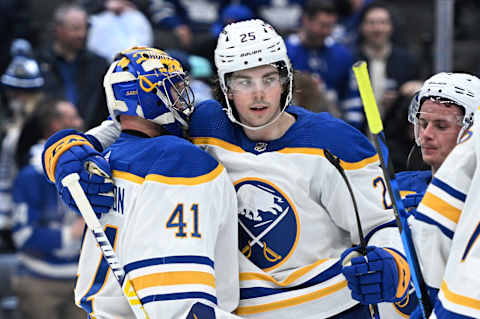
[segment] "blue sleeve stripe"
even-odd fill
[[[176,256],[162,257],[143,260],[127,264],[124,268],[126,273],[127,274],[132,271],[137,269],[156,265],[169,264],[173,264],[177,263],[181,264],[190,263],[207,265],[214,269],[214,262],[210,258],[203,256],[185,255],[183,256]]]
[[[467,309],[473,309],[477,311],[480,309],[480,300],[475,298],[475,293],[472,297],[458,293],[454,291],[449,289],[447,282],[443,279],[440,290],[439,296],[439,300],[442,300],[442,294],[444,298],[453,304]],[[462,292],[465,293],[466,291]]]
[[[465,194],[459,191],[458,191],[439,179],[435,177],[434,177],[431,183],[444,191],[453,197],[463,202],[465,202],[466,198]]]
[[[276,294],[311,287],[324,282],[340,274],[342,267],[340,261],[338,261],[332,266],[316,276],[305,282],[299,285],[293,287],[275,288],[254,287],[250,288],[240,288],[240,297],[242,300],[245,299],[257,298]],[[242,275],[239,276],[242,277]]]
[[[480,222],[476,227],[468,242],[461,260],[463,262],[470,251],[470,250],[473,245],[477,240],[479,236],[480,232]]]
[[[437,222],[431,218],[417,211],[414,214],[415,219],[435,226],[439,228],[443,234],[449,238],[449,239],[453,239],[454,232],[447,228],[441,224]]]
[[[472,317],[466,316],[455,313],[448,310],[444,308],[440,301],[435,306],[434,312],[436,316],[436,318],[441,319],[475,319]]]
[[[217,305],[217,298],[210,294],[202,292],[181,292],[183,293],[160,294],[154,295],[150,295],[145,297],[140,300],[143,305],[151,302],[162,301],[174,300],[191,299],[204,299],[209,301]]]

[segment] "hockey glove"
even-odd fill
[[[96,213],[107,213],[113,204],[113,185],[111,177],[112,175],[109,164],[93,146],[86,135],[75,130],[62,130],[51,136],[46,142],[42,156],[42,162],[45,174],[50,181],[55,184],[58,192],[64,202],[72,209],[79,212],[77,207],[70,193],[67,188],[63,186],[61,182],[64,177],[72,173],[78,173],[80,177],[79,181],[93,208]]]
[[[371,246],[367,246],[367,256],[362,256],[359,252],[359,247],[348,248],[341,256],[342,266],[343,264],[342,272],[347,280],[353,298],[363,304],[374,304],[382,302],[397,302],[403,299],[407,293],[410,281],[410,273],[407,262],[401,254],[392,249]]]

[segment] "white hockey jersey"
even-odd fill
[[[185,140],[172,136],[164,136],[153,138],[144,138],[122,133],[121,137],[104,153],[111,165],[115,186],[115,201],[112,209],[100,219],[107,235],[150,318],[185,318],[192,305],[198,302],[213,306],[217,305],[229,313],[237,307],[239,298],[237,236],[237,206],[234,189],[224,167],[210,156]],[[92,318],[134,318],[120,287],[112,275],[91,232],[87,232],[83,243],[75,292],[76,302],[88,312]]]
[[[232,124],[216,101],[208,101],[198,106],[191,121],[190,132],[193,142],[206,150],[224,165],[234,183],[237,194],[239,214],[239,249],[243,254],[240,260],[240,304],[235,313],[243,317],[267,319],[292,318],[325,318],[341,313],[358,303],[352,299],[338,259],[344,250],[360,243],[353,205],[345,182],[334,166],[325,158],[324,151],[328,150],[339,158],[353,189],[358,206],[364,234],[372,245],[402,249],[398,230],[393,221],[393,215],[378,157],[373,147],[363,135],[346,124],[326,114],[315,114],[298,107],[289,106],[287,112],[296,117],[296,121],[282,137],[273,141],[250,141],[240,127]]]
[[[412,234],[427,285],[440,289],[432,318],[480,318],[480,248],[477,240],[480,233],[480,197],[478,193],[480,186],[480,171],[478,166],[480,153],[480,118],[477,112],[473,129],[467,132],[461,143],[454,148],[435,175],[424,197],[419,206],[415,219],[411,222]]]
[[[296,121],[281,139],[266,142],[249,140],[241,128],[230,122],[218,102],[212,100],[200,103],[197,107],[190,122],[190,135],[194,143],[204,149],[224,165],[235,186],[238,201],[240,266],[240,304],[235,313],[243,317],[259,319],[325,318],[341,313],[359,303],[352,299],[338,259],[342,252],[353,245],[359,245],[359,237],[352,200],[345,182],[334,166],[325,158],[324,150],[328,150],[338,157],[354,190],[364,234],[370,245],[393,248],[403,253],[401,241],[391,208],[391,203],[375,149],[362,134],[343,122],[325,113],[315,114],[299,107],[289,106],[286,111],[296,117]],[[116,129],[111,121],[86,133],[94,135],[104,148],[110,144]],[[380,304],[380,311],[384,318],[403,318],[410,303],[405,303],[394,309],[392,304]]]

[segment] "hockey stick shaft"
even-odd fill
[[[104,258],[108,264],[114,276],[118,282],[134,314],[137,319],[149,319],[148,315],[145,311],[130,281],[126,278],[125,273],[112,246],[109,241],[84,192],[79,182],[79,176],[76,172],[68,175],[62,180],[62,184],[69,190],[87,226],[92,232],[102,252]]]
[[[360,61],[354,64],[353,69],[359,88],[361,97],[368,123],[369,129],[373,136],[374,143],[379,156],[387,187],[390,196],[397,225],[399,229],[411,275],[417,297],[421,306],[424,318],[428,318],[432,310],[432,306],[429,299],[426,286],[412,239],[411,232],[407,222],[407,215],[401,197],[386,143],[383,131],[383,125],[373,92],[371,85],[366,62]]]
[[[359,214],[357,202],[353,192],[353,190],[344,170],[340,163],[340,159],[332,154],[329,150],[325,149],[324,152],[326,159],[335,167],[342,177],[345,182],[351,198],[353,205],[356,217],[357,227],[359,236],[361,251],[361,255],[366,256],[367,254],[367,243],[366,243],[361,224],[361,220]],[[370,304],[368,305],[370,313],[372,319],[380,319],[380,316],[377,304]]]

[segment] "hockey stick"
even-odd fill
[[[137,319],[150,319],[136,293],[132,284],[127,278],[123,269],[119,262],[118,258],[111,245],[104,231],[102,226],[96,216],[79,182],[79,175],[76,173],[72,173],[63,178],[62,185],[68,188],[68,189],[88,227],[92,232],[101,250],[103,255],[119,284],[134,314]]]
[[[374,96],[370,81],[366,63],[365,61],[360,61],[354,64],[353,69],[359,88],[360,93],[368,123],[369,129],[373,136],[374,142],[376,148],[381,162],[381,166],[384,174],[389,194],[392,201],[393,209],[396,221],[401,237],[415,290],[418,299],[423,313],[424,318],[428,318],[432,310],[432,306],[429,299],[426,286],[412,239],[411,232],[407,222],[407,215],[401,199],[397,182],[395,176],[388,149],[383,131],[383,125]]]
[[[367,256],[367,244],[364,237],[360,218],[356,199],[353,192],[351,185],[347,177],[343,168],[340,163],[340,159],[332,154],[329,150],[325,149],[324,152],[325,156],[330,163],[336,168],[344,180],[347,186],[353,205],[356,217],[357,226],[359,235],[360,245],[360,252],[363,256]],[[370,304],[368,305],[371,317],[371,318],[376,319],[380,318],[379,312],[377,304]]]

